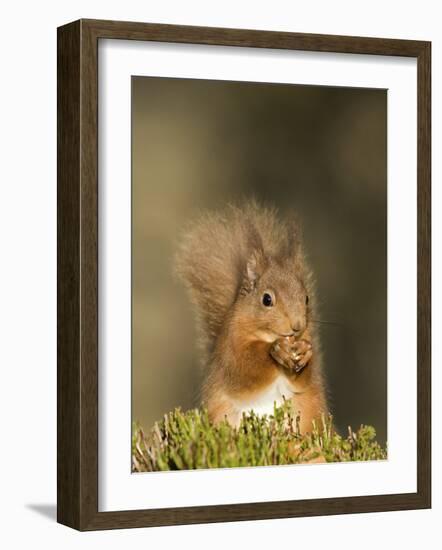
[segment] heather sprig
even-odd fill
[[[315,425],[310,433],[302,435],[299,431],[299,419],[293,410],[291,402],[287,401],[279,407],[275,407],[272,415],[259,416],[252,411],[243,415],[239,428],[233,427],[225,421],[217,425],[211,424],[206,409],[194,409],[184,412],[178,408],[168,414],[147,433],[143,429],[138,423],[133,425],[132,452],[132,470],[136,472],[220,468],[248,466],[262,466],[320,462],[333,462],[383,460],[387,458],[387,451],[375,441],[376,433],[372,426],[362,426],[355,432],[349,427],[347,436],[343,437],[334,430],[332,416],[323,417],[319,425]]]

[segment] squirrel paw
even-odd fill
[[[311,342],[303,339],[296,341],[290,341],[290,339],[284,338],[280,338],[273,343],[270,349],[270,354],[277,363],[283,367],[296,372],[297,373],[301,372],[309,363],[313,355]]]

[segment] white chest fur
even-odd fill
[[[280,375],[274,382],[259,394],[255,395],[251,399],[238,401],[235,404],[240,415],[244,412],[248,412],[252,410],[258,415],[269,414],[273,414],[275,402],[277,406],[282,404],[285,398],[287,400],[292,398],[295,392],[293,387],[285,376]]]

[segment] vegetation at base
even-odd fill
[[[138,424],[134,424],[132,442],[132,472],[219,468],[249,466],[285,465],[301,463],[381,460],[387,458],[387,451],[375,441],[376,433],[372,426],[362,426],[355,432],[349,428],[347,437],[340,436],[333,428],[332,417],[323,418],[320,425],[314,425],[312,432],[304,435],[299,432],[299,417],[294,413],[291,403],[287,401],[280,407],[275,406],[273,415],[258,416],[253,411],[243,415],[240,426],[236,429],[226,422],[214,426],[209,420],[206,409],[194,409],[183,413],[179,408],[164,416],[162,421],[156,423],[150,433],[146,434]]]

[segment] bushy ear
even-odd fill
[[[262,275],[266,267],[266,263],[264,255],[262,250],[254,250],[249,257],[246,263],[246,265],[242,289],[246,292],[252,291],[256,286],[259,279]]]
[[[300,225],[295,219],[287,225],[287,235],[286,250],[282,252],[282,256],[286,257],[281,259],[288,260],[290,263],[295,264],[302,260],[303,255],[302,244],[302,237],[301,232]]]

